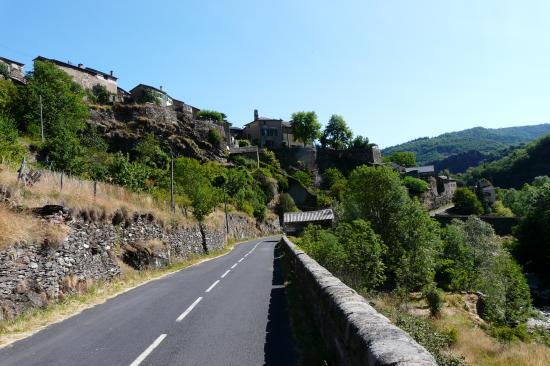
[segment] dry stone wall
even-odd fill
[[[297,282],[308,303],[311,304],[311,309],[322,336],[333,358],[332,362],[336,365],[403,366],[433,366],[437,365],[432,355],[423,347],[418,344],[405,332],[394,325],[384,316],[371,307],[365,299],[343,283],[292,243],[285,237],[281,242],[285,260],[291,272],[293,280]]]
[[[30,307],[42,307],[67,295],[81,292],[97,281],[107,281],[116,277],[121,273],[120,260],[137,269],[160,268],[172,262],[223,248],[227,239],[239,239],[271,234],[281,231],[276,220],[272,223],[257,225],[255,221],[240,213],[229,214],[230,234],[225,236],[225,224],[200,226],[196,224],[186,227],[168,229],[150,219],[148,215],[137,215],[125,220],[114,220],[116,224],[104,221],[85,221],[81,218],[73,219],[65,213],[60,213],[48,218],[57,221],[64,221],[69,228],[69,236],[57,246],[48,245],[43,243],[15,244],[0,251],[0,320],[12,318]]]

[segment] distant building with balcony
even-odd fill
[[[23,70],[24,64],[19,62],[2,57],[0,57],[0,64],[3,64],[7,66],[8,73],[9,77],[14,83],[21,84],[26,84],[26,81]]]

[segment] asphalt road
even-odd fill
[[[275,248],[278,238],[264,240],[254,240],[236,246],[232,252],[224,256],[186,269],[134,289],[62,322],[48,327],[32,336],[0,350],[0,366],[63,365],[131,365],[295,365],[295,352],[292,342],[284,288]]]

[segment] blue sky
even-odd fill
[[[29,70],[32,59],[37,55],[78,63],[104,71],[114,70],[122,87],[128,90],[139,83],[161,86],[171,95],[198,107],[219,110],[226,113],[234,124],[239,126],[252,120],[254,107],[260,110],[260,115],[289,119],[293,111],[315,110],[324,125],[332,113],[343,115],[353,130],[384,147],[418,137],[435,135],[476,126],[497,127],[550,122],[550,2],[546,0],[380,0],[326,1],[322,0],[142,1],[75,1],[21,2],[2,0],[0,55],[26,63]]]

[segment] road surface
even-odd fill
[[[57,366],[110,365],[142,366],[155,365],[292,365],[296,362],[286,306],[285,292],[275,249],[278,237],[262,240],[254,240],[236,246],[234,250],[225,256],[180,271],[127,292],[64,321],[50,326],[32,336],[0,350],[0,366],[10,366],[53,365]]]

